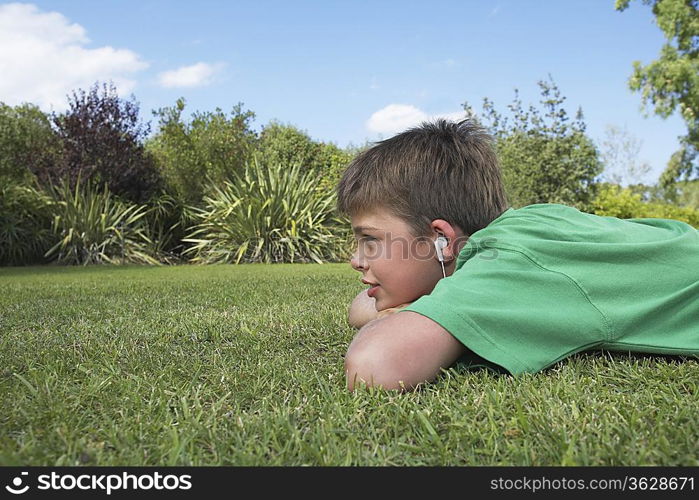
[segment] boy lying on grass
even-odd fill
[[[350,305],[349,323],[359,329],[346,352],[345,369],[350,391],[360,382],[389,389],[409,389],[430,381],[459,359],[510,373],[537,372],[577,352],[594,349],[665,354],[699,355],[699,232],[688,224],[668,219],[623,219],[592,215],[561,204],[536,204],[517,209],[508,207],[491,138],[473,121],[454,123],[442,120],[417,127],[381,142],[358,156],[347,168],[338,186],[338,209],[349,216],[358,244],[350,262],[368,288],[360,293]]]

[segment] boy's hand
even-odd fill
[[[350,307],[348,318],[349,324],[353,327],[359,329],[369,322],[373,320],[385,317],[396,312],[411,304],[405,303],[395,307],[386,309],[378,312],[375,307],[375,299],[367,295],[367,290],[365,289],[358,294],[353,301]]]
[[[348,318],[348,321],[351,326],[358,329],[376,318],[378,313],[375,307],[375,299],[367,295],[367,289],[360,292],[355,298],[350,306]]]

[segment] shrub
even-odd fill
[[[300,164],[302,169],[308,170],[318,168],[320,162],[321,144],[313,141],[307,133],[290,124],[283,124],[276,121],[272,121],[262,128],[257,145],[257,158],[263,165],[289,165]]]
[[[316,142],[305,132],[292,125],[272,121],[262,129],[257,146],[257,158],[261,163],[266,165],[281,164],[289,166],[299,164],[303,172],[311,170],[315,172],[318,177],[317,189],[324,191],[334,190],[341,177],[342,172],[347,166],[354,155],[350,152],[346,151],[331,143]]]
[[[168,192],[184,203],[200,206],[203,197],[206,193],[207,185],[211,183],[221,184],[236,173],[240,173],[253,152],[256,140],[256,133],[250,127],[255,115],[250,111],[244,111],[242,103],[236,104],[228,115],[218,108],[213,112],[194,112],[188,122],[181,117],[186,104],[184,99],[180,98],[173,107],[163,108],[153,113],[159,120],[159,131],[147,144],[147,148],[155,157],[167,185]]]
[[[333,191],[320,192],[316,189],[317,177],[313,172],[301,173],[301,168],[298,164],[288,168],[278,164],[274,167],[264,168],[255,161],[246,166],[242,176],[235,176],[233,182],[226,182],[222,188],[215,187],[210,195],[204,196],[205,208],[196,210],[196,217],[199,222],[184,241],[195,244],[185,252],[192,255],[192,262],[200,263],[281,262],[322,262],[327,260],[334,261],[346,258],[346,237],[338,227],[341,223],[335,216],[335,195]]]
[[[333,144],[322,144],[321,157],[323,159],[325,167],[321,173],[322,176],[318,184],[318,189],[326,191],[335,190],[339,182],[343,172],[356,154],[353,152],[341,149]]]
[[[149,133],[149,126],[141,123],[139,119],[139,107],[137,101],[121,99],[113,85],[103,85],[101,92],[97,84],[88,92],[80,90],[69,96],[69,109],[64,113],[53,117],[62,150],[62,159],[58,166],[36,174],[47,185],[69,178],[72,187],[79,177],[107,184],[111,192],[134,203],[144,203],[163,189],[163,180],[153,157],[144,147],[143,142]]]
[[[54,201],[54,216],[52,229],[58,242],[45,253],[47,257],[55,258],[59,264],[97,264],[104,263],[117,264],[129,263],[158,264],[155,254],[154,244],[148,236],[148,227],[144,218],[147,213],[147,206],[127,203],[114,196],[104,185],[101,189],[95,182],[88,181],[82,184],[79,176],[73,190],[67,181],[60,182],[58,186],[49,188]]]
[[[24,104],[13,107],[0,103],[0,182],[30,183],[35,174],[55,167],[61,155],[60,141],[52,128],[50,118],[36,106],[31,104]]]
[[[44,253],[52,244],[51,219],[52,200],[45,194],[32,186],[11,183],[0,187],[0,265],[19,265],[40,263],[44,261]]]
[[[597,197],[593,200],[593,208],[595,215],[610,216],[621,218],[661,218],[678,220],[699,228],[699,211],[690,207],[682,207],[661,203],[646,203],[642,201],[640,194],[634,194],[630,188],[625,188],[612,184],[605,184],[600,187]]]

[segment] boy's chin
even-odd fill
[[[375,305],[376,311],[380,312],[389,308],[394,307],[389,303],[391,302],[384,299],[382,299],[376,298]]]
[[[404,300],[398,301],[390,300],[386,300],[376,299],[375,306],[378,312],[388,309],[393,308],[404,305],[408,301]]]

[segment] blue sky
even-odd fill
[[[654,182],[678,145],[677,137],[685,131],[680,117],[643,116],[640,95],[628,91],[627,82],[634,59],[646,63],[657,57],[664,40],[649,8],[636,0],[626,12],[614,11],[614,0],[370,1],[248,1],[54,0],[29,3],[0,3],[0,101],[12,104],[30,101],[47,110],[65,107],[65,95],[75,87],[87,88],[96,80],[114,80],[123,96],[134,94],[147,121],[153,109],[173,105],[178,96],[187,99],[187,111],[221,108],[227,112],[238,102],[256,113],[256,130],[273,119],[302,128],[315,139],[346,146],[384,138],[421,119],[439,116],[458,117],[466,100],[479,112],[485,96],[504,112],[517,87],[525,104],[538,101],[537,81],[552,76],[566,98],[566,108],[572,113],[582,106],[590,137],[601,142],[609,125],[623,128],[642,144],[638,159],[652,166],[645,182]]]

